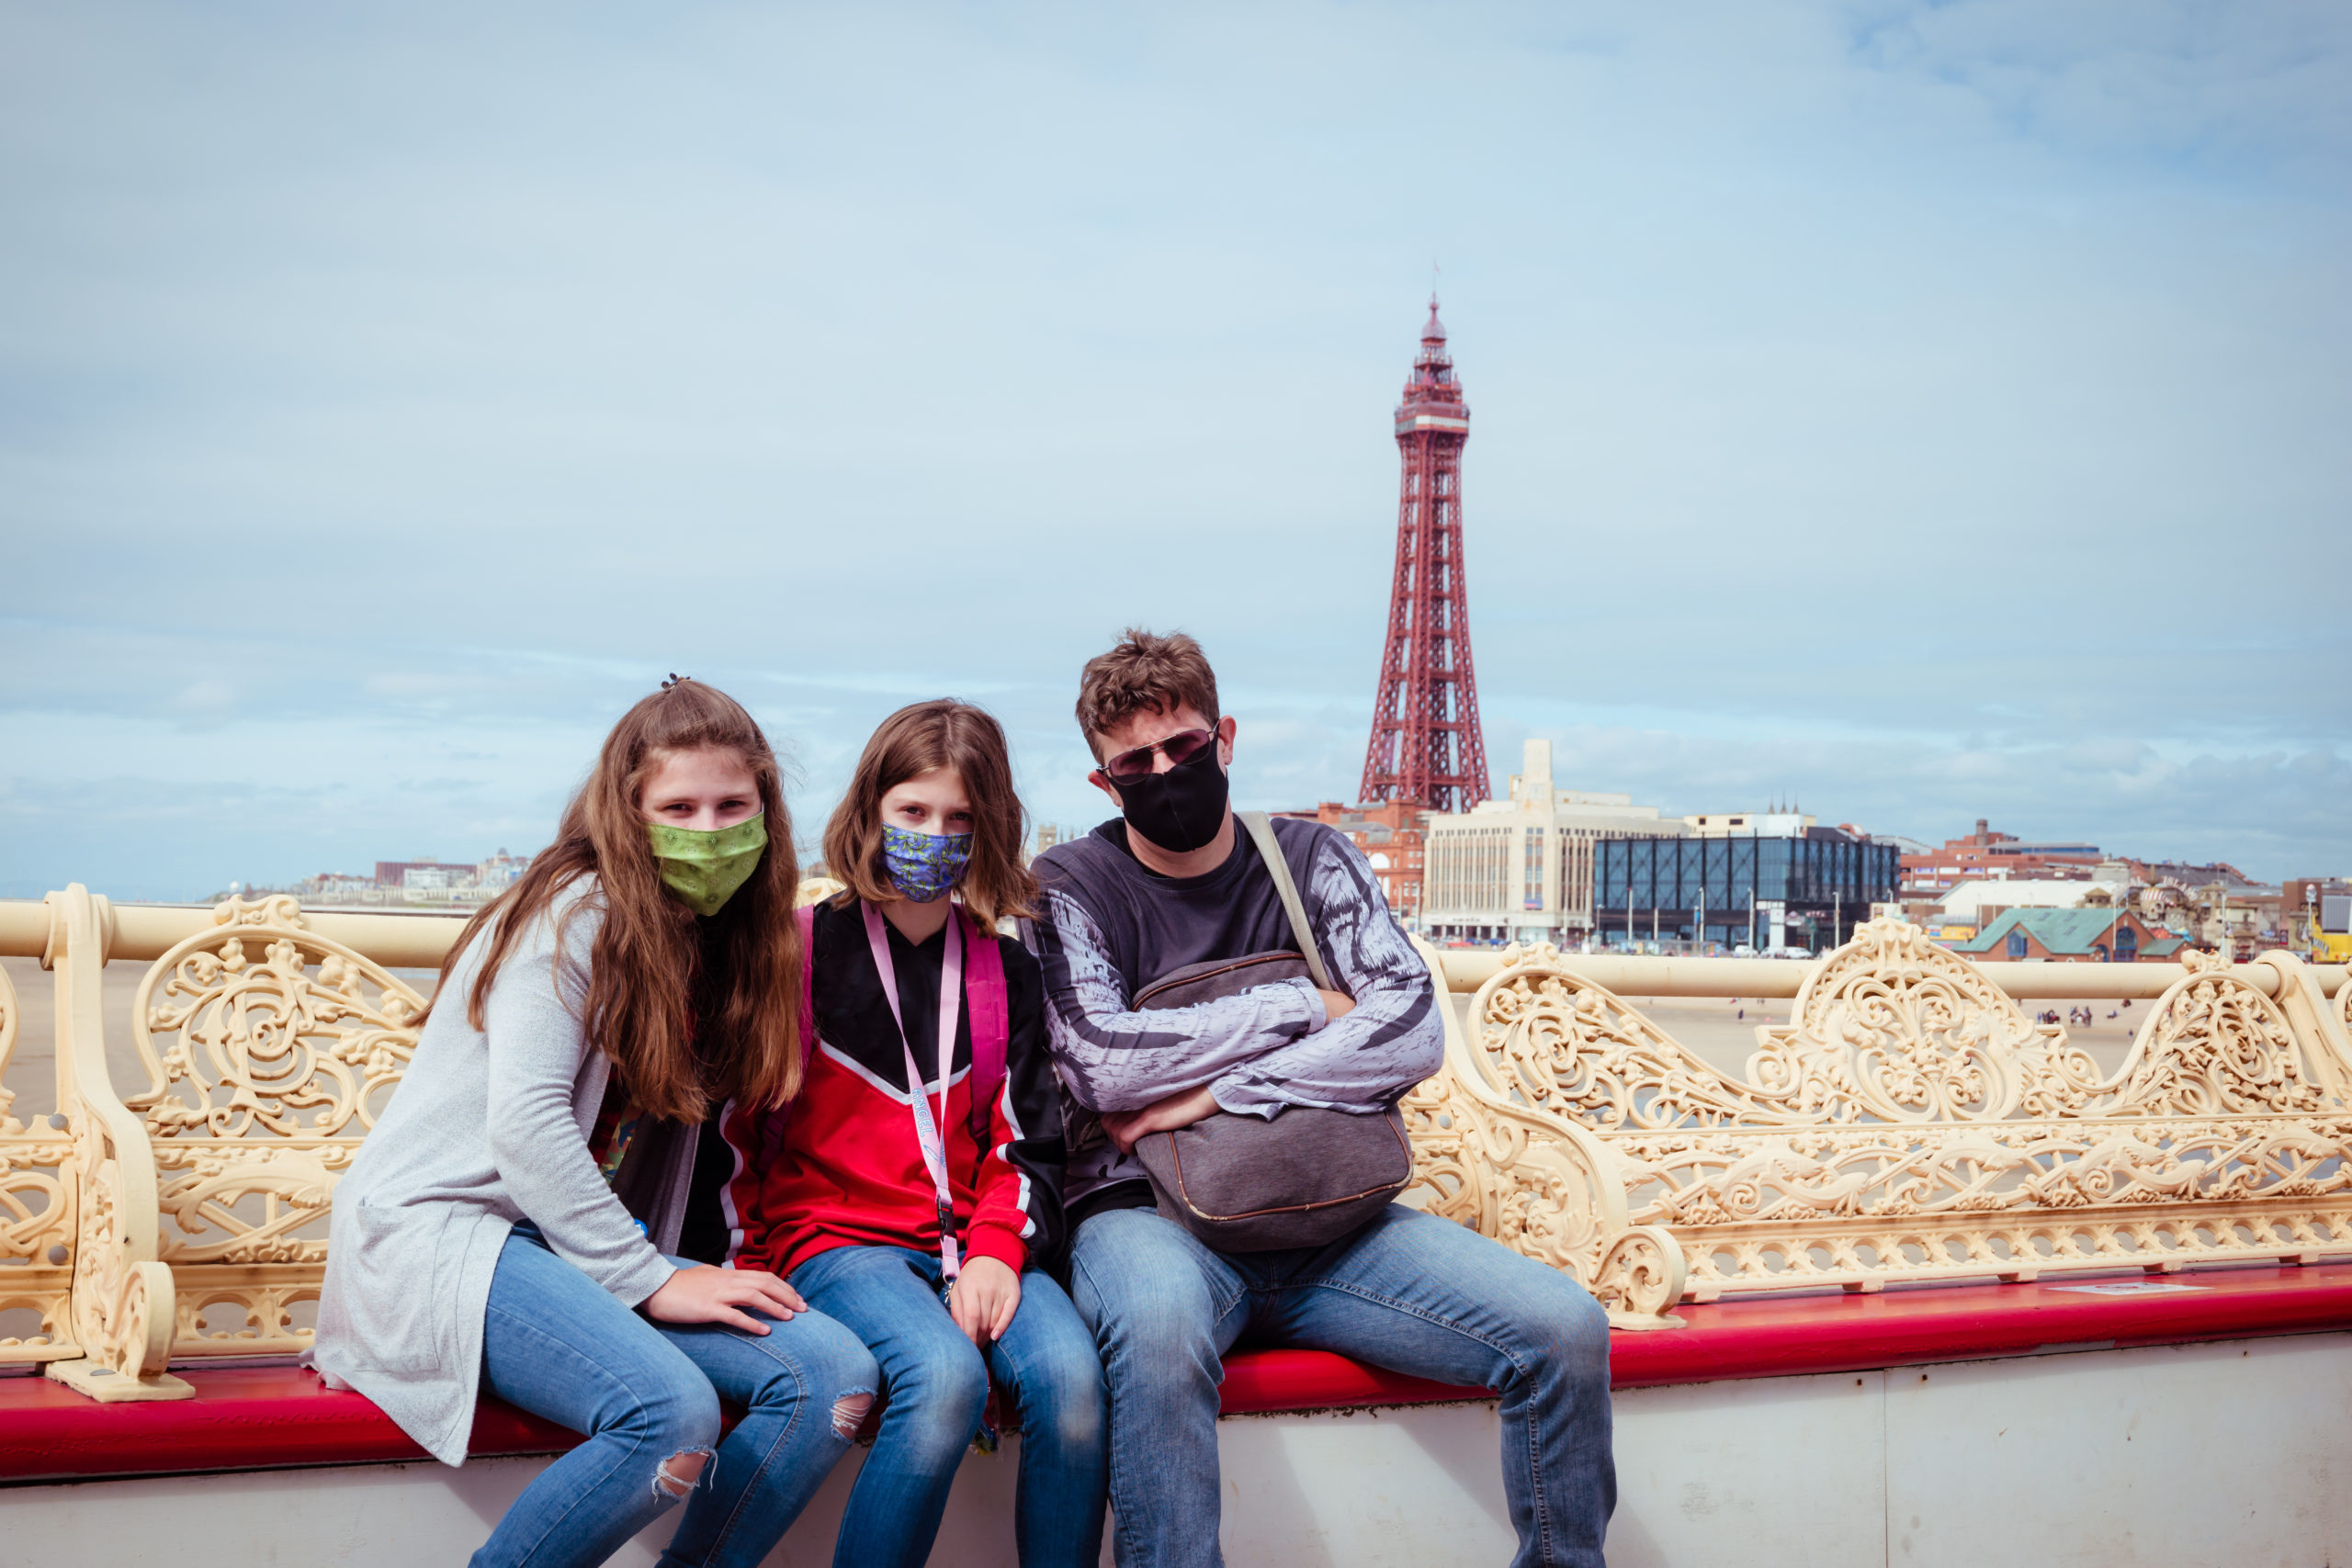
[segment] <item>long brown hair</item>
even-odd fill
[[[972,812],[973,852],[959,886],[966,908],[984,925],[1035,915],[1039,887],[1020,855],[1026,833],[1025,812],[1014,789],[1004,732],[987,711],[954,699],[938,699],[904,707],[885,719],[869,739],[847,791],[828,823],[822,842],[829,872],[846,885],[842,902],[854,896],[879,905],[902,897],[888,877],[882,859],[881,801],[896,785],[941,767],[953,767],[960,776]]]
[[[537,854],[514,885],[474,915],[458,937],[447,964],[486,929],[490,944],[467,998],[467,1019],[481,1031],[491,985],[519,936],[549,909],[561,889],[580,876],[594,876],[604,919],[592,947],[583,1017],[590,1043],[611,1060],[629,1098],[648,1114],[697,1123],[731,1095],[760,1108],[781,1105],[797,1092],[801,1073],[801,942],[793,911],[798,879],[792,829],[773,750],[753,718],[733,699],[701,682],[684,679],[636,703],[606,737],[594,771],[565,809],[553,844]],[[759,867],[710,921],[707,950],[695,915],[665,892],[639,807],[650,776],[673,754],[707,749],[735,753],[754,774],[768,841]],[[711,1009],[700,1021],[695,1015],[695,974],[707,950],[717,971],[701,987]],[[696,1030],[711,1032],[697,1051]]]

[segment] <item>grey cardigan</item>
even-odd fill
[[[655,1187],[647,1238],[597,1169],[587,1145],[609,1077],[607,1058],[588,1046],[582,1021],[591,947],[602,918],[602,897],[592,877],[572,882],[510,950],[486,998],[485,1031],[469,1026],[466,999],[489,940],[484,931],[448,971],[401,1085],[333,1196],[330,1246],[311,1362],[327,1376],[365,1393],[439,1461],[455,1466],[465,1460],[482,1361],[483,1322],[495,1265],[513,1224],[529,1217],[556,1253],[633,1308],[669,1280],[695,1147],[694,1139],[676,1139],[675,1157]]]

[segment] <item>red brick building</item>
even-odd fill
[[[2013,879],[2087,877],[2104,858],[2098,846],[2086,843],[2025,843],[2014,835],[1991,831],[1985,819],[1978,819],[1973,835],[1948,840],[1941,850],[1903,855],[1899,861],[1901,885],[1905,894],[1942,894],[1968,880],[1998,874]]]

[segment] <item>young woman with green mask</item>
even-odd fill
[[[663,1564],[753,1564],[764,1557],[844,1450],[878,1388],[878,1370],[860,1340],[771,1273],[727,1267],[735,1221],[724,1192],[732,1157],[716,1130],[729,1110],[774,1114],[797,1092],[802,1072],[803,949],[793,908],[798,876],[774,752],[747,712],[711,687],[675,679],[623,716],[548,849],[459,935],[401,1088],[337,1190],[314,1356],[321,1371],[369,1395],[437,1459],[462,1463],[480,1388],[588,1437],[525,1489],[473,1561],[477,1564],[596,1564],[683,1500]],[[748,1407],[745,1418],[719,1443],[719,1398]]]

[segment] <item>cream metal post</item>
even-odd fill
[[[158,1257],[158,1191],[153,1156],[145,1128],[117,1096],[109,1078],[104,1044],[101,977],[112,921],[107,901],[75,883],[47,899],[51,920],[42,963],[56,975],[58,1101],[72,1138],[78,1218],[73,1261],[72,1323],[81,1357],[48,1363],[47,1375],[104,1404],[191,1397],[194,1388],[165,1371],[177,1313],[172,1273]]]

